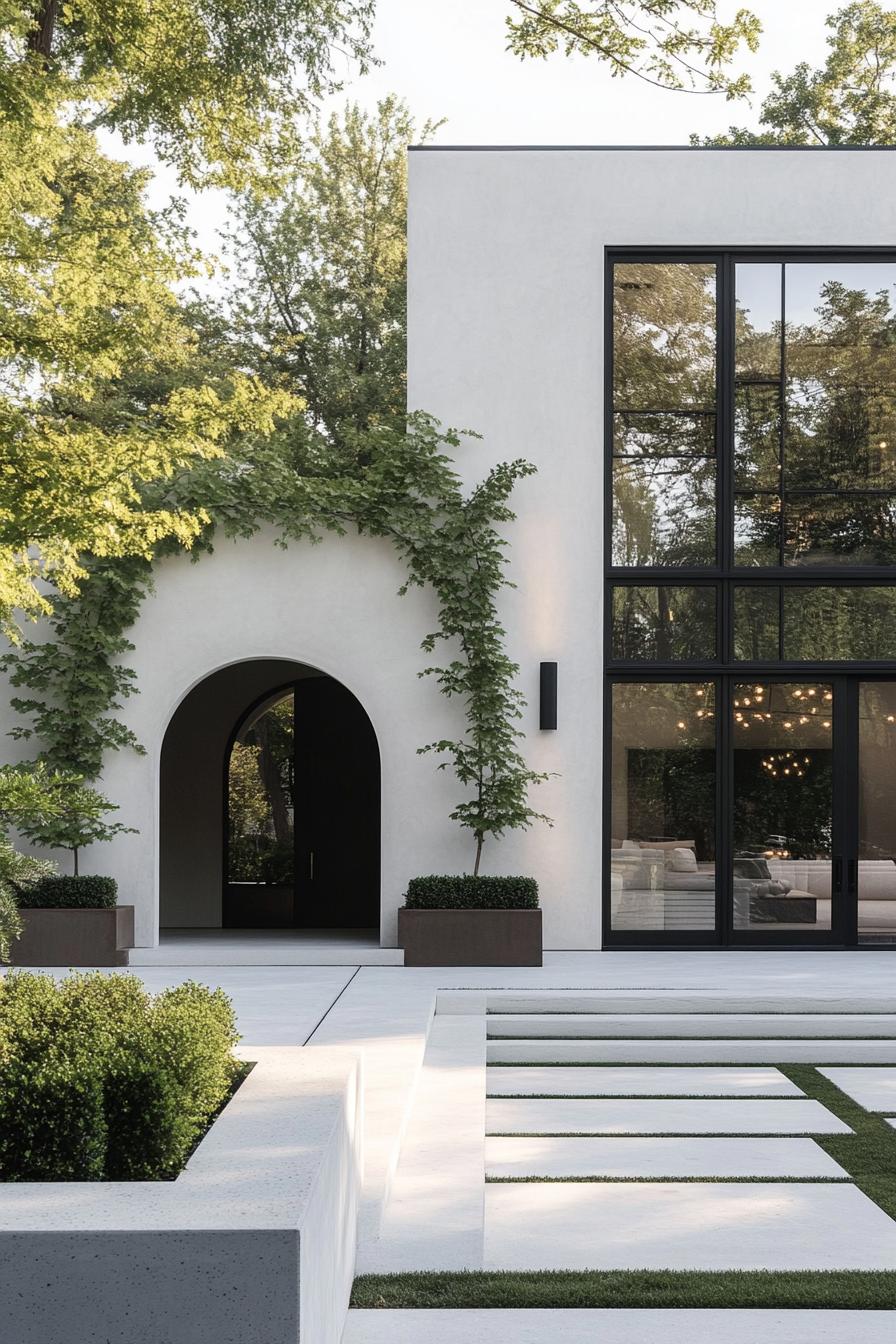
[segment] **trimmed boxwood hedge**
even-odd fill
[[[117,905],[117,882],[109,876],[85,875],[49,875],[26,884],[16,886],[17,902],[20,908],[111,909]]]
[[[446,876],[413,877],[409,882],[406,897],[406,907],[412,909],[534,909],[538,907],[538,886],[536,880],[530,877],[502,876]]]
[[[49,976],[17,971],[0,980],[0,1181],[134,1180],[174,1178],[246,1070],[231,1054],[237,1039],[232,1005],[224,994],[190,981],[151,997],[136,977],[92,972],[56,982]]]

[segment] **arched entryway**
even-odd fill
[[[254,660],[225,667],[204,680],[187,695],[170,722],[162,747],[160,817],[160,924],[163,928],[372,929],[379,926],[380,870],[380,760],[374,729],[362,705],[344,684],[315,668],[284,660]]]

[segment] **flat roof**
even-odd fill
[[[896,152],[896,145],[693,145],[662,144],[650,145],[635,144],[631,145],[619,144],[598,145],[578,144],[417,144],[408,146],[409,152],[473,152],[544,151],[625,152],[687,152],[691,153],[714,152],[794,152],[798,153],[869,152]]]

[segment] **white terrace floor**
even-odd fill
[[[776,1064],[800,1061],[817,1064],[866,1108],[896,1116],[896,954],[885,952],[780,952],[546,953],[543,969],[413,969],[390,965],[246,964],[259,956],[259,940],[227,939],[215,965],[208,941],[194,964],[133,966],[152,991],[191,977],[224,988],[235,1004],[245,1045],[307,1044],[345,1047],[363,1053],[365,1078],[365,1167],[357,1271],[470,1268],[896,1269],[896,1224],[860,1192],[812,1136],[845,1131],[844,1123],[785,1079]],[[682,1335],[692,1344],[765,1339],[771,1344],[882,1344],[896,1337],[892,1313],[576,1311],[559,1312],[350,1311],[343,1344],[462,1344],[487,1338],[490,1344],[642,1344]]]

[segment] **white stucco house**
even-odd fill
[[[533,768],[551,773],[536,802],[554,821],[486,847],[483,871],[532,874],[540,881],[546,947],[880,944],[896,940],[896,160],[891,150],[425,147],[410,151],[408,388],[410,405],[483,436],[462,448],[458,467],[472,485],[492,463],[524,456],[538,471],[517,489],[503,617],[527,702],[525,753]],[[383,946],[395,945],[396,913],[411,875],[469,870],[473,847],[447,816],[460,794],[454,779],[416,748],[459,727],[459,713],[420,672],[434,605],[425,591],[397,597],[404,573],[388,542],[347,537],[279,550],[264,536],[219,544],[210,558],[164,560],[130,637],[140,693],[125,703],[125,719],[147,751],[110,757],[102,786],[137,832],[92,851],[88,866],[113,875],[137,912],[137,944],[153,946],[162,929],[233,926],[378,927]],[[540,728],[540,667],[557,663],[557,728]],[[10,741],[6,759],[29,753]]]

